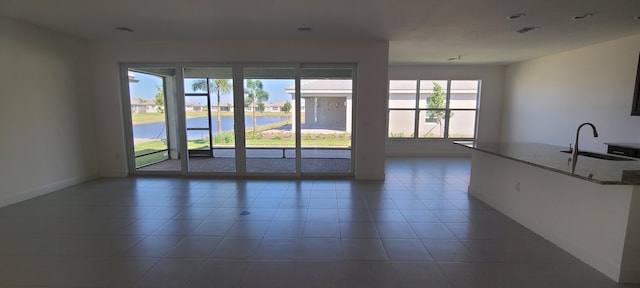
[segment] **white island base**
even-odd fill
[[[471,176],[469,193],[538,234],[619,283],[640,283],[640,185],[602,185],[476,150],[473,150]]]

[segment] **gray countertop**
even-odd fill
[[[640,143],[603,143],[610,146],[615,146],[627,148],[636,149],[640,149]]]
[[[578,156],[575,172],[572,172],[571,161],[570,163],[571,154],[560,152],[568,148],[546,144],[538,143],[516,143],[457,141],[453,143],[469,148],[502,157],[527,164],[581,179],[600,184],[633,185],[640,185],[640,161],[614,161],[598,159],[584,156]]]

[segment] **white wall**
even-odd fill
[[[478,127],[476,136],[478,140],[488,142],[500,140],[500,132],[505,66],[473,66],[451,65],[449,66],[389,66],[389,79],[394,80],[471,80],[482,80],[479,106]],[[452,140],[435,140],[391,139],[387,142],[386,156],[453,156],[470,157],[470,150],[451,144]]]
[[[317,98],[306,98],[305,101],[308,105],[318,106],[314,109],[310,109],[305,112],[305,124],[302,126],[309,129],[337,129],[346,131],[346,120],[347,116],[346,101],[347,97],[319,97]],[[318,115],[314,115],[316,111]]]
[[[92,108],[89,84],[88,46],[86,42],[66,35],[0,17],[0,150],[3,156],[0,165],[0,206],[17,202],[91,179],[96,175],[93,134]]]
[[[269,63],[294,62],[333,63],[358,63],[357,91],[359,96],[356,114],[356,179],[382,179],[384,175],[384,158],[386,117],[379,117],[386,114],[388,63],[388,41],[366,41],[362,42],[344,41],[96,41],[92,43],[91,56],[93,63],[94,94],[96,111],[96,124],[100,132],[97,136],[100,168],[100,176],[123,176],[127,174],[125,145],[118,64],[124,62],[172,62],[225,63],[234,62],[246,63],[265,62]]]
[[[502,132],[502,140],[512,142],[538,142],[566,146],[574,142],[576,127],[583,122],[591,122],[597,127],[600,137],[594,139],[590,131],[582,131],[580,145],[583,149],[601,152],[607,151],[604,142],[640,142],[640,116],[630,116],[640,45],[640,35],[633,36],[535,59],[508,66],[505,79],[505,97]]]

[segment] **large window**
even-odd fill
[[[388,138],[437,139],[475,139],[477,107],[480,85],[480,80],[391,80],[389,87]]]
[[[172,174],[200,174],[282,176],[354,175],[354,152],[352,148],[353,118],[356,96],[356,64],[316,64],[290,63],[286,64],[241,64],[217,65],[179,64],[168,68],[154,64],[130,66],[126,63],[121,66],[121,80],[128,89],[123,90],[124,117],[127,124],[128,166],[132,172],[143,174],[167,173]]]

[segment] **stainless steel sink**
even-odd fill
[[[585,151],[578,151],[578,155],[605,160],[616,161],[636,161],[633,159],[631,159],[623,157],[615,156],[607,154],[602,154],[593,152]],[[571,154],[573,152],[570,150],[564,150],[560,152]]]

